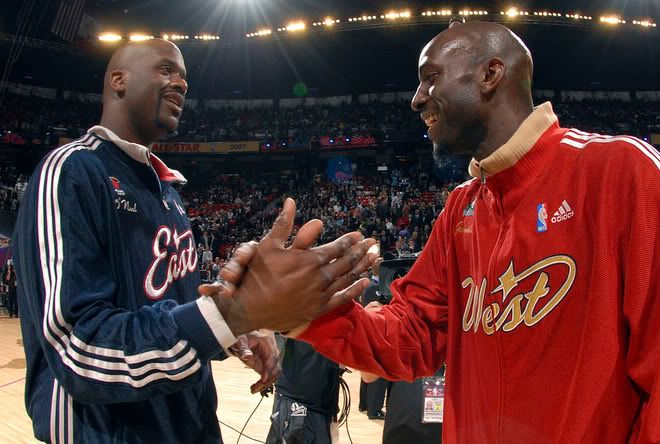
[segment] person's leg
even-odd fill
[[[279,395],[275,395],[272,412],[271,419],[271,426],[268,434],[266,440],[266,444],[280,444],[283,431],[283,427],[285,419],[286,413],[281,411],[283,397]]]
[[[366,411],[368,408],[368,401],[367,396],[369,384],[366,383],[361,380],[360,382],[359,401],[359,411],[362,412]]]
[[[314,411],[308,410],[308,413],[304,423],[303,440],[304,444],[331,444],[332,442],[330,427],[331,417],[322,414]]]
[[[17,316],[18,316],[17,297],[17,293],[15,289],[10,289],[9,294],[9,308],[8,306],[10,317]]]
[[[387,381],[381,378],[369,384],[367,399],[368,415],[370,419],[377,419],[382,417],[382,408],[384,404],[385,393],[387,386]]]
[[[8,313],[9,307],[9,302],[8,287],[2,284],[0,284],[0,306],[4,307],[7,311]]]

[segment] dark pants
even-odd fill
[[[384,424],[382,444],[437,444],[442,442],[442,423],[422,423],[422,407],[424,400],[422,389],[422,378],[411,383],[400,381],[393,382],[387,401],[387,413]]]
[[[360,382],[360,390],[359,411],[367,410],[368,416],[374,416],[383,408],[386,390],[389,382],[379,377],[379,379],[371,383]]]
[[[10,317],[14,316],[18,317],[18,311],[17,294],[16,287],[11,287],[10,285],[8,296],[8,301],[7,306]]]
[[[271,426],[265,444],[331,444],[330,430],[331,416],[309,409],[303,404],[281,395],[277,394],[274,401],[273,410],[271,417]]]

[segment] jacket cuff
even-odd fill
[[[192,302],[177,306],[172,313],[175,320],[183,334],[191,343],[191,344],[201,355],[207,359],[214,357],[220,353],[223,349],[227,349],[236,342],[236,338],[233,334],[216,306],[214,301],[208,296],[203,296]]]

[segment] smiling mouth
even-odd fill
[[[165,102],[166,101],[173,104],[178,108],[180,109],[182,108],[180,104],[176,101],[172,99],[165,98]]]
[[[429,128],[436,124],[438,121],[439,115],[434,113],[429,115],[424,118],[424,122]]]
[[[176,98],[166,97],[162,97],[162,100],[169,103],[173,105],[173,107],[170,111],[173,116],[178,119],[182,114],[183,109],[182,104],[175,99]]]

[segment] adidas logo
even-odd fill
[[[573,217],[575,213],[566,200],[564,200],[557,211],[556,211],[551,219],[551,223],[558,223],[569,219]]]

